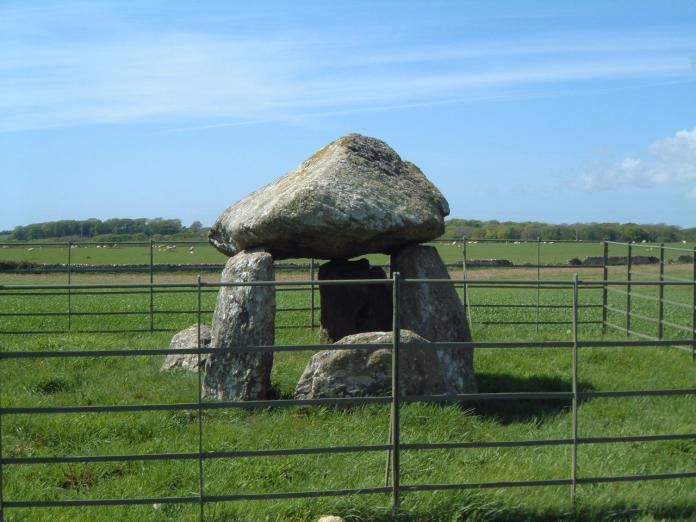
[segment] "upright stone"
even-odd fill
[[[275,338],[275,288],[271,286],[231,286],[219,288],[213,319],[211,348],[232,350],[226,353],[212,353],[206,363],[203,390],[205,396],[219,399],[238,400],[268,399],[271,389],[270,377],[273,361],[273,352],[240,352],[234,350],[246,346],[273,345]],[[250,252],[243,251],[229,259],[222,273],[221,282],[274,281],[273,260],[270,254],[262,251]]]
[[[432,342],[444,342],[471,341],[471,333],[459,298],[453,285],[421,283],[417,284],[404,284],[401,289],[400,312],[401,327],[412,331]],[[431,247],[417,245],[406,247],[392,255],[392,269],[398,271],[403,279],[449,279],[449,274],[436,249]],[[448,393],[471,393],[476,391],[476,385],[473,364],[473,350],[468,348],[437,349],[439,359],[443,367]]]
[[[349,335],[364,332],[391,330],[392,320],[392,305],[389,288],[382,285],[357,285],[320,285],[321,309],[321,344],[331,344]],[[379,267],[371,267],[367,259],[361,259],[357,261],[334,260],[320,266],[318,280],[386,279],[386,273]]]

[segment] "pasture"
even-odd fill
[[[2,455],[6,458],[78,455],[120,455],[197,452],[200,419],[203,451],[229,451],[386,444],[388,437],[389,405],[367,405],[348,408],[316,407],[263,408],[255,410],[205,409],[199,420],[198,410],[2,415]],[[502,488],[403,493],[399,520],[642,519],[695,519],[696,479],[578,485],[576,509],[571,509],[568,486]],[[53,406],[192,403],[198,399],[198,375],[184,372],[159,373],[163,356],[3,359],[0,373],[2,408]],[[4,501],[179,497],[199,494],[199,459],[77,463],[4,464]],[[72,312],[126,312],[118,316],[73,315],[72,332],[47,335],[0,335],[1,351],[81,350],[166,347],[173,332],[195,323],[196,293],[155,293],[155,318],[155,333],[149,333],[149,292],[127,296],[114,291],[94,295],[76,290],[70,295]],[[479,442],[570,438],[572,425],[570,400],[483,401],[458,405],[404,404],[401,410],[402,443]],[[386,451],[207,459],[203,460],[204,494],[217,495],[376,487],[384,486]],[[565,479],[570,475],[570,445],[546,445],[525,447],[485,447],[402,452],[402,485]],[[470,288],[468,293],[474,341],[571,341],[570,289]],[[672,347],[588,348],[579,349],[579,391],[602,391],[694,388],[696,366],[689,353]],[[582,399],[578,411],[579,437],[596,437],[696,433],[696,402],[693,395]],[[572,354],[568,348],[475,349],[475,362],[480,392],[570,391]],[[613,476],[696,471],[696,439],[585,444],[578,446],[578,477]],[[325,513],[338,513],[350,520],[392,520],[388,494],[286,500],[218,502],[205,504],[205,521],[312,520]],[[158,505],[7,509],[6,520],[198,520],[198,504],[163,504]],[[580,310],[579,338],[619,340],[635,339],[616,329],[601,333],[601,289],[582,289],[579,296]],[[278,312],[276,345],[318,344],[318,329],[309,328],[309,310]],[[276,352],[272,380],[278,398],[289,398],[312,352]],[[66,295],[15,296],[0,294],[2,313],[54,313],[66,310]],[[0,316],[0,330],[67,330],[67,317],[47,315],[32,317]],[[665,298],[686,305],[666,307],[665,320],[689,327],[692,292],[690,287],[666,287]],[[471,270],[470,279],[534,279],[537,270],[480,270]],[[75,283],[148,282],[146,275],[73,275]],[[278,308],[306,308],[312,302],[308,291],[278,292]],[[4,276],[2,284],[63,283],[66,275]],[[633,311],[649,318],[656,318],[657,304],[651,299],[635,299]],[[633,318],[632,330],[654,337],[655,321]],[[202,294],[203,322],[209,322],[215,299],[215,291]],[[574,270],[543,270],[543,278],[571,280]],[[619,287],[608,295],[608,305],[620,310],[626,300]],[[671,276],[691,278],[690,265],[669,266]],[[78,330],[147,330],[139,333],[87,334]],[[581,279],[601,278],[601,270],[580,269]],[[625,315],[610,311],[608,321],[625,327]],[[686,338],[684,331],[665,327],[665,338]],[[156,276],[159,281],[194,281],[192,276]],[[656,297],[656,287],[640,287],[641,294]],[[622,267],[615,267],[609,276],[624,279]],[[655,267],[642,267],[651,279],[658,274]],[[503,323],[527,320],[527,325]]]
[[[484,242],[468,241],[466,247],[468,259],[508,259],[516,264],[537,264],[562,265],[572,258],[583,258],[587,256],[602,256],[603,244],[596,242],[529,242],[525,243],[507,242]],[[148,245],[82,244],[70,249],[70,262],[74,264],[115,265],[133,264],[148,265],[150,261],[150,249]],[[222,264],[227,258],[209,244],[178,244],[164,241],[153,243],[153,264]],[[5,243],[0,250],[0,261],[26,261],[44,264],[66,264],[68,260],[68,249],[66,244],[58,246],[44,246],[40,243],[29,243],[13,244]],[[459,241],[435,242],[442,258],[447,264],[461,263],[463,242]],[[659,246],[636,244],[632,255],[644,255],[659,256]],[[665,250],[666,263],[674,263],[682,252]],[[626,248],[613,244],[610,248],[610,255],[626,255]],[[373,264],[387,262],[386,256],[367,255]],[[665,245],[689,250],[696,247],[695,243]],[[288,260],[288,262],[306,262],[306,260]]]

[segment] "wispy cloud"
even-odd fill
[[[673,136],[657,140],[648,147],[645,154],[640,158],[627,157],[612,165],[598,166],[591,170],[583,173],[575,179],[575,187],[583,191],[599,191],[614,190],[627,187],[640,188],[649,188],[663,186],[689,186],[696,182],[696,127],[692,130],[680,130]],[[684,194],[689,198],[696,198],[696,185]]]
[[[361,34],[280,31],[270,34],[205,32],[192,27],[175,31],[163,25],[134,29],[111,8],[80,10],[86,26],[100,17],[108,19],[107,29],[73,37],[49,35],[46,22],[59,8],[46,8],[25,13],[13,11],[0,28],[6,33],[0,51],[0,132],[94,124],[172,121],[199,129],[272,120],[292,121],[305,115],[376,110],[516,94],[518,90],[532,87],[553,89],[582,82],[664,81],[694,78],[689,61],[689,38],[670,36],[668,31],[657,34],[593,35],[561,35],[518,41],[461,41],[424,45],[407,41],[382,40],[372,30]]]

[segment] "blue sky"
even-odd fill
[[[0,174],[2,178],[1,230],[30,222],[89,217],[172,217],[209,224],[230,204],[291,169],[318,148],[344,134],[357,132],[386,140],[405,159],[415,162],[449,199],[453,217],[500,220],[662,222],[696,227],[696,3],[691,1],[482,2],[259,2],[195,1],[45,2],[3,0],[0,4]]]

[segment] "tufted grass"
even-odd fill
[[[576,509],[571,510],[568,487],[490,489],[440,492],[404,493],[397,520],[495,520],[696,519],[696,479],[579,486]],[[2,360],[2,407],[197,402],[197,375],[185,372],[159,373],[162,357],[132,357]],[[2,416],[3,456],[94,455],[197,452],[199,415],[194,411]],[[387,441],[389,407],[372,405],[340,409],[321,407],[271,408],[253,411],[209,410],[202,414],[204,451],[383,444]],[[198,460],[7,466],[3,470],[5,500],[68,500],[100,498],[191,496],[199,493]],[[569,438],[571,433],[570,403],[564,401],[491,401],[454,406],[411,404],[402,406],[402,442],[491,441]],[[386,452],[208,459],[203,463],[205,495],[374,487],[383,485]],[[571,474],[569,446],[542,447],[407,451],[402,454],[402,484],[477,482],[567,478]],[[580,390],[626,390],[695,387],[696,367],[687,353],[671,348],[582,348],[579,357]],[[696,432],[696,399],[692,396],[667,397],[599,398],[580,402],[578,435],[585,437]],[[569,391],[571,386],[571,352],[566,349],[476,350],[475,362],[481,392],[528,391]],[[206,521],[314,521],[320,514],[337,513],[352,521],[393,520],[387,494],[313,499],[208,503],[205,507]],[[578,452],[579,477],[696,471],[696,439],[683,441],[581,445]],[[172,332],[123,334],[0,335],[3,351],[167,347]],[[143,520],[198,520],[197,504],[164,504],[160,506],[18,509],[6,510],[6,520]],[[570,340],[570,325],[486,326],[481,322],[499,320],[537,320],[535,309],[472,308],[475,340]],[[149,295],[114,296],[71,296],[74,311],[141,311],[149,307]],[[272,378],[278,397],[289,397],[311,353],[277,353]],[[473,304],[536,304],[537,290],[471,289],[468,297]],[[73,329],[148,329],[148,316],[74,317]],[[0,296],[1,311],[56,311],[65,309],[65,296],[25,298]],[[2,318],[0,329],[37,328],[64,329],[65,318]],[[277,344],[318,343],[317,329],[285,328],[277,330]],[[156,310],[193,310],[195,294],[156,295]],[[192,315],[157,315],[156,327],[177,330],[196,322]],[[307,307],[310,299],[306,292],[279,292],[279,307]],[[570,304],[570,290],[543,290],[540,304]],[[278,325],[307,326],[309,312],[283,312],[278,315]],[[675,306],[666,310],[665,319],[688,326],[689,311]],[[540,319],[569,320],[569,309],[541,309]],[[690,304],[691,288],[669,288],[667,298]],[[635,309],[645,315],[656,316],[655,302],[634,300]],[[601,303],[601,291],[583,290],[579,298],[582,304]],[[597,325],[582,325],[581,339],[602,339]],[[652,335],[655,326],[648,321],[633,321],[635,330]],[[600,317],[598,308],[581,309],[581,321]],[[610,305],[625,306],[625,295],[610,293]],[[213,309],[215,294],[204,294],[204,309]],[[625,339],[625,333],[609,331],[604,338]],[[614,313],[609,319],[622,327],[623,314]],[[667,336],[686,336],[680,331],[665,330]],[[547,277],[571,279],[565,271]],[[641,292],[656,296],[656,290],[642,288]],[[484,270],[472,277],[488,276]]]

